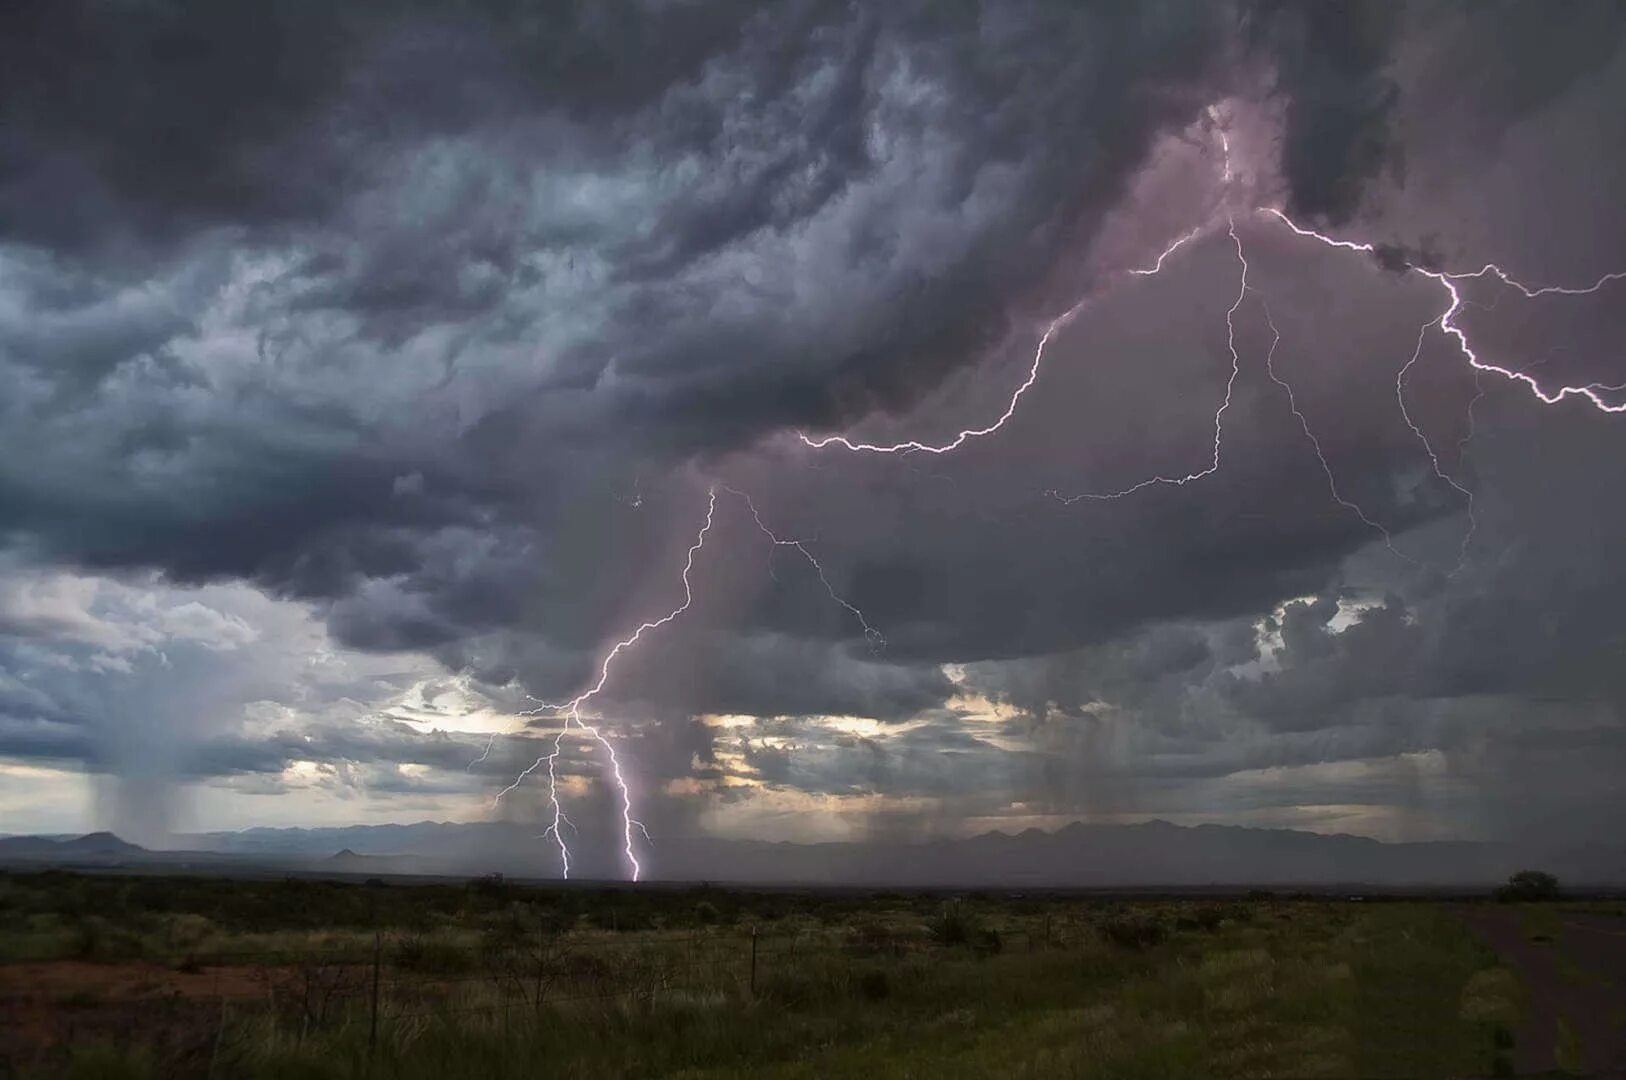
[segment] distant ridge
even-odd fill
[[[19,836],[0,838],[0,858],[74,859],[79,858],[107,859],[138,858],[150,854],[147,849],[123,840],[111,832],[101,831],[70,838],[31,836]]]
[[[656,837],[648,862],[654,879],[755,884],[810,883],[911,886],[1076,887],[1253,885],[1290,887],[1341,883],[1395,886],[1492,886],[1525,866],[1543,867],[1574,883],[1626,884],[1626,846],[1549,848],[1456,841],[1391,844],[1361,836],[1214,824],[1186,826],[1155,820],[1137,824],[1068,824],[1051,833],[1033,827],[1017,833],[990,831],[970,837],[913,842],[800,844],[794,842]],[[532,824],[423,822],[308,829],[261,829],[183,837],[188,846],[242,857],[330,859],[335,851],[365,862],[366,872],[471,875],[496,871],[518,877],[553,877],[557,855]],[[614,843],[578,836],[573,859],[576,878],[616,879],[622,876]]]
[[[818,885],[925,888],[1331,888],[1336,887],[1489,889],[1520,868],[1545,868],[1574,886],[1626,887],[1626,845],[1549,848],[1468,842],[1387,843],[1361,836],[1223,825],[1182,826],[1158,820],[1137,824],[1069,824],[1051,833],[1036,829],[915,842],[818,843],[657,837],[646,863],[650,880],[752,885]],[[266,871],[320,874],[474,876],[497,872],[516,878],[544,879],[556,876],[556,849],[538,837],[536,826],[505,822],[465,823],[427,822],[322,828],[255,829],[179,837],[188,850],[152,851],[103,832],[76,838],[18,837],[0,839],[0,863],[245,873]],[[576,837],[572,877],[580,881],[621,879],[617,844]]]

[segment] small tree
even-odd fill
[[[1560,898],[1559,880],[1552,874],[1537,870],[1522,870],[1511,875],[1506,884],[1497,890],[1497,899],[1503,902],[1550,901]]]

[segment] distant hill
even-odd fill
[[[658,838],[645,864],[651,880],[745,884],[997,888],[1232,888],[1243,887],[1490,888],[1520,868],[1546,868],[1569,885],[1626,886],[1626,847],[1540,848],[1465,842],[1391,844],[1356,836],[1212,825],[1189,827],[1154,821],[1135,825],[1071,824],[1056,831],[991,832],[972,837],[917,842],[804,844],[704,838]],[[104,832],[75,838],[13,837],[0,839],[0,863],[243,873],[265,871],[337,875],[438,875],[468,877],[492,872],[532,879],[556,877],[556,850],[531,824],[424,822],[412,824],[305,829],[255,829],[180,837],[184,850],[151,851]],[[573,877],[580,881],[620,879],[619,842],[578,836],[573,841]]]
[[[1626,886],[1626,847],[1545,848],[1465,842],[1391,844],[1357,836],[1213,825],[1189,827],[1156,821],[1132,825],[1072,824],[1054,832],[1031,830],[925,842],[803,844],[699,838],[658,838],[647,861],[653,879],[751,884],[824,884],[1038,888],[1186,887],[1229,886],[1303,887],[1337,884],[1486,887],[1502,882],[1514,870],[1532,866],[1547,868],[1567,882]],[[259,829],[185,837],[187,845],[205,852],[266,861],[320,859],[370,873],[473,875],[496,871],[518,877],[554,877],[556,864],[552,843],[539,838],[534,824],[424,822],[409,824],[308,829]],[[618,843],[578,838],[574,844],[573,877],[619,879]]]
[[[22,836],[0,838],[0,860],[13,860],[17,859],[66,862],[88,860],[99,861],[108,860],[139,859],[150,854],[147,849],[123,840],[111,832],[96,832],[73,838]]]

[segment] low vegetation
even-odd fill
[[[0,1074],[85,1076],[378,1077],[976,1077],[1359,1076],[1490,1075],[1503,1068],[1519,1006],[1518,985],[1441,905],[1280,899],[1115,901],[1080,898],[529,888],[492,878],[465,884],[405,885],[57,875],[0,875],[0,1011],[9,1017],[0,1042]]]

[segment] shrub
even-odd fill
[[[490,899],[499,899],[509,894],[510,888],[503,874],[499,873],[491,873],[472,880],[467,884],[470,892],[478,896]]]
[[[1224,920],[1226,916],[1225,908],[1215,905],[1203,905],[1191,909],[1179,915],[1176,920],[1176,929],[1212,931],[1217,928]]]
[[[846,949],[856,955],[873,955],[889,951],[897,951],[895,935],[882,923],[875,921],[865,921],[849,928],[846,935]]]
[[[1143,913],[1131,911],[1111,915],[1101,921],[1098,928],[1105,939],[1117,947],[1142,949],[1157,945],[1163,941],[1167,932],[1163,924],[1154,917]]]
[[[1502,902],[1550,901],[1559,899],[1561,894],[1558,879],[1552,874],[1537,870],[1522,870],[1510,876],[1507,883],[1496,891],[1496,898]]]
[[[391,961],[397,970],[426,974],[457,974],[467,972],[473,968],[475,959],[470,951],[447,942],[438,942],[411,935],[402,939],[392,951]]]
[[[99,916],[89,915],[80,919],[73,929],[69,952],[78,958],[95,960],[138,957],[144,954],[143,943],[139,937],[127,930],[113,925]]]
[[[889,996],[890,990],[890,981],[885,971],[872,969],[861,972],[856,981],[856,986],[860,996],[869,1001],[879,1001]]]
[[[944,902],[938,916],[928,924],[929,933],[937,943],[948,946],[958,946],[972,944],[984,930],[974,911],[960,901],[952,900]]]
[[[716,925],[720,920],[720,913],[716,905],[707,900],[701,900],[696,904],[694,912],[695,920],[699,925]]]

